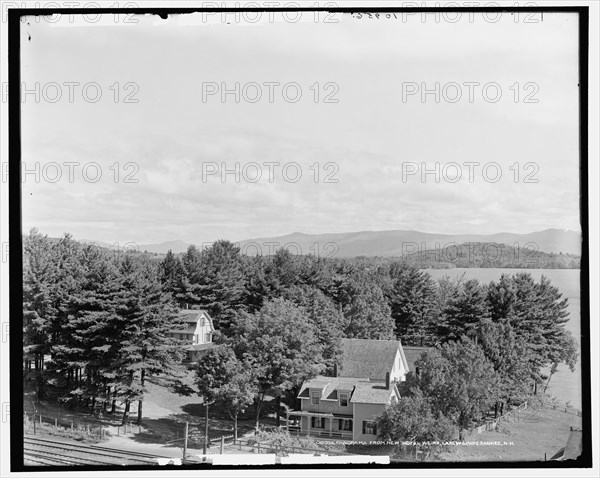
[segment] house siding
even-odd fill
[[[340,406],[339,394],[337,400],[326,400],[321,397],[318,405],[312,404],[312,393],[321,393],[321,390],[311,388],[309,391],[309,398],[302,399],[301,410],[323,413],[331,413],[335,414],[352,415],[352,403],[350,403],[351,391],[346,392],[348,395],[348,406]]]
[[[310,429],[312,433],[316,430],[320,430],[328,433],[330,430],[330,420],[334,420],[331,429],[332,432],[338,432],[351,433],[351,431],[343,429],[343,423],[340,429],[340,420],[347,419],[353,419],[349,416],[347,417],[343,417],[325,418],[325,428],[312,427],[312,423]],[[301,419],[301,427],[302,433],[306,433],[308,430],[308,424],[312,417],[302,416]],[[353,422],[352,427],[354,431],[355,426]],[[316,421],[321,418],[315,418]]]
[[[355,441],[362,441],[367,442],[377,440],[377,435],[365,434],[362,433],[363,421],[371,421],[375,420],[377,416],[381,415],[385,409],[385,405],[377,404],[372,404],[354,403],[354,417],[355,419],[353,435]]]
[[[398,350],[396,354],[390,375],[390,381],[396,382],[399,381],[404,381],[406,372],[402,363],[400,351]]]
[[[214,328],[212,327],[210,318],[203,312],[199,313],[196,323],[188,322],[185,327],[179,330],[173,330],[169,331],[170,336],[176,340],[180,341],[183,346],[200,345],[212,343]],[[185,361],[190,362],[196,362],[207,351],[196,351],[188,350],[186,354],[187,356]],[[211,334],[210,337],[206,335]]]
[[[197,322],[193,332],[194,337],[193,338],[193,344],[201,344],[208,343],[212,342],[212,336],[210,341],[206,341],[206,334],[210,333],[212,334],[212,330],[210,326],[210,322],[203,315],[202,318]]]

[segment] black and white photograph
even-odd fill
[[[2,476],[83,476],[146,476],[210,476],[217,471],[246,475],[409,476],[597,476],[598,470],[598,5],[591,2],[147,2],[7,2],[2,4],[2,360]]]

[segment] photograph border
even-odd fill
[[[589,6],[536,6],[532,7],[426,7],[416,8],[408,7],[262,8],[181,8],[174,7],[104,8],[45,8],[41,9],[23,8],[8,10],[8,61],[9,95],[8,99],[9,137],[9,256],[10,358],[10,410],[11,472],[25,472],[162,470],[301,469],[346,469],[350,468],[401,469],[513,468],[587,468],[592,466],[592,432],[590,330],[590,308],[588,150],[588,124]],[[21,68],[20,51],[22,16],[113,14],[153,14],[165,19],[167,15],[197,13],[239,12],[305,12],[350,13],[511,12],[578,13],[579,71],[579,154],[580,180],[580,218],[582,241],[580,276],[581,298],[581,334],[582,422],[583,450],[578,460],[569,461],[523,462],[425,462],[421,465],[394,462],[387,465],[374,464],[264,465],[196,465],[174,466],[133,465],[125,467],[116,465],[98,466],[28,466],[24,465],[23,398],[23,257],[21,148]]]

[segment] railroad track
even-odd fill
[[[32,436],[24,436],[24,461],[33,465],[65,465],[69,466],[92,465],[158,465],[157,456],[121,450],[99,446],[92,446],[45,439]]]

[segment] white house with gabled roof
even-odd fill
[[[396,383],[404,381],[409,368],[400,340],[342,339],[342,351],[340,364],[336,368],[335,377],[319,376],[304,382],[297,397],[301,403],[300,410],[288,412],[288,430],[291,418],[297,422],[299,433],[322,437],[347,439],[369,443],[377,440],[378,433],[376,419],[386,408],[399,400],[400,396]]]
[[[183,328],[169,330],[168,333],[171,337],[181,342],[187,353],[184,363],[192,365],[196,363],[207,351],[216,347],[213,342],[213,338],[215,330],[213,321],[207,311],[200,309],[187,309],[179,311],[179,320],[185,324]]]

